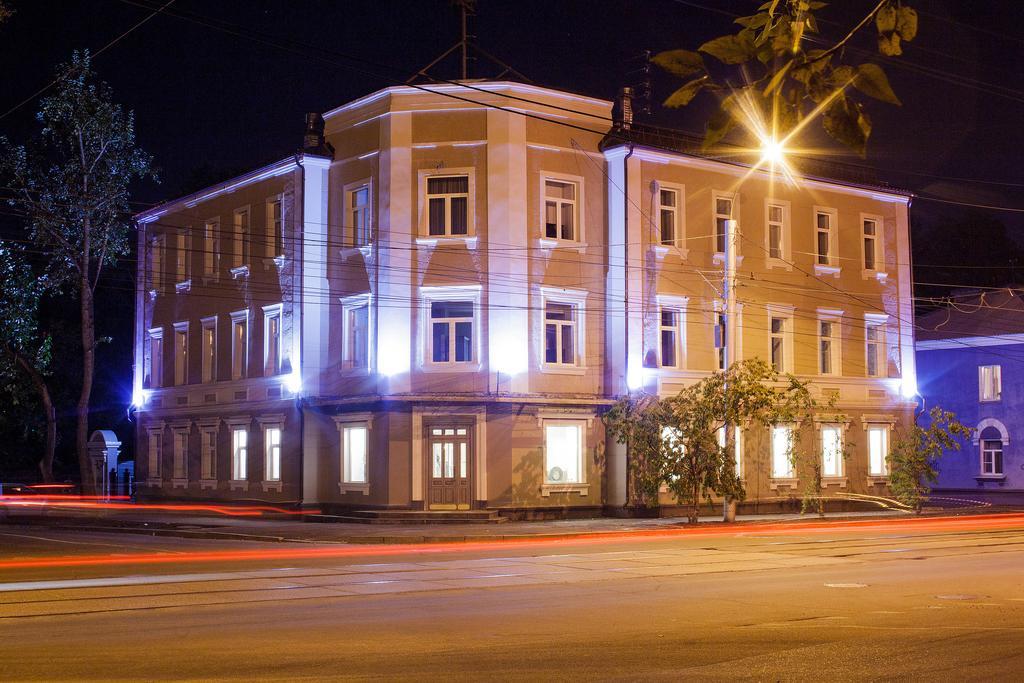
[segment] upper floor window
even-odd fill
[[[660,241],[662,245],[673,246],[682,246],[682,238],[680,222],[681,216],[681,192],[676,188],[660,187],[658,191],[658,210],[660,234]]]
[[[723,311],[717,311],[715,314],[716,323],[714,329],[716,353],[717,355],[717,369],[723,371],[727,369],[727,360],[728,354],[726,346],[727,342],[727,314]]]
[[[865,327],[866,349],[866,374],[870,377],[878,377],[883,375],[885,360],[884,350],[885,340],[884,324],[876,321],[867,321]]]
[[[681,340],[682,336],[681,331],[682,315],[680,309],[661,307],[659,328],[660,334],[660,363],[662,367],[677,368],[681,366],[682,345]]]
[[[231,378],[235,380],[244,378],[247,372],[248,329],[247,310],[232,314],[232,369]]]
[[[714,205],[715,251],[721,253],[726,252],[728,229],[727,221],[734,219],[734,201],[732,197],[715,195],[713,199]]]
[[[888,476],[888,425],[871,425],[867,427],[868,450],[868,475],[873,476]]]
[[[838,355],[839,339],[838,341],[839,323],[831,320],[822,320],[818,322],[819,328],[819,372],[823,375],[829,375],[840,374]]]
[[[163,329],[153,329],[148,331],[149,353],[147,359],[149,365],[147,369],[148,385],[151,388],[158,388],[163,386]]]
[[[430,358],[432,363],[470,363],[474,361],[473,342],[474,301],[433,301],[430,306],[431,331],[430,346]]]
[[[878,271],[881,264],[880,241],[881,236],[879,231],[880,221],[875,218],[862,218],[862,225],[863,255],[863,269],[870,271]]]
[[[827,210],[815,210],[815,226],[816,264],[828,266],[834,265],[835,257],[834,251],[835,235],[835,213]]]
[[[250,230],[250,213],[248,207],[235,209],[233,216],[232,247],[232,267],[239,267],[246,264],[248,259],[247,247]]]
[[[217,319],[215,316],[210,318],[202,319],[201,355],[201,370],[202,382],[206,383],[216,381],[216,373],[217,335]]]
[[[462,174],[447,176],[427,176],[426,183],[427,224],[429,236],[464,236],[469,234],[469,175]]]
[[[544,182],[544,210],[545,238],[569,241],[579,241],[578,216],[578,183],[570,181],[546,178]]]
[[[369,307],[367,303],[350,308],[347,312],[346,321],[347,326],[346,335],[346,356],[347,366],[351,368],[368,368],[369,354]]]
[[[162,234],[154,237],[152,241],[151,252],[151,277],[152,289],[157,292],[161,292],[163,288],[164,272],[164,257],[166,241],[166,236]]]
[[[770,316],[770,359],[772,367],[775,371],[780,373],[789,371],[787,357],[788,336],[790,332],[791,321],[787,318],[779,316]]]
[[[203,272],[204,276],[215,276],[219,270],[220,258],[220,225],[219,220],[209,220],[204,223],[203,246]]]
[[[191,246],[191,232],[187,229],[181,229],[176,236],[176,252],[175,256],[176,260],[175,268],[176,272],[176,283],[182,283],[188,281],[190,277],[191,266],[190,262]]]
[[[284,223],[283,202],[281,197],[277,196],[269,200],[266,205],[267,231],[267,256],[271,258],[275,258],[284,254]]]
[[[369,244],[371,239],[370,230],[371,226],[370,189],[369,184],[363,184],[350,189],[347,194],[349,226],[349,246],[363,246]],[[434,200],[440,208],[445,199],[434,196],[431,200],[431,234],[444,234],[443,229],[441,233],[434,233],[435,225],[433,221]],[[434,189],[440,189],[436,183]],[[465,219],[461,225],[466,226]],[[438,208],[441,214],[446,213]],[[428,190],[430,189],[428,180]],[[461,204],[464,209],[465,204]]]
[[[999,401],[1001,398],[1001,365],[988,365],[986,366],[979,366],[979,399],[982,401]]]
[[[174,325],[174,383],[178,386],[188,383],[188,322],[184,323],[178,323]]]
[[[282,361],[281,344],[281,327],[282,313],[280,304],[264,307],[264,375],[268,376],[280,373]]]
[[[576,308],[574,304],[553,302],[548,301],[545,305],[545,363],[557,365],[576,365],[577,352],[576,345],[576,333],[577,321]]]
[[[770,259],[783,260],[788,259],[789,247],[788,208],[785,204],[770,202],[766,207],[768,256]]]

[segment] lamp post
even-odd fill
[[[737,358],[736,291],[736,271],[738,228],[738,222],[734,219],[725,220],[726,227],[726,249],[724,265],[724,274],[723,291],[725,302],[725,337],[723,341],[725,348],[725,370],[728,371]],[[731,496],[726,496],[723,502],[723,521],[728,522],[735,521],[737,503]],[[735,435],[735,426],[727,419],[724,426],[725,432],[725,445],[728,446],[730,433]],[[729,392],[728,383],[724,391]],[[731,457],[727,452],[727,457]]]

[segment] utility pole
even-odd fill
[[[738,228],[738,222],[734,219],[725,220],[726,226],[726,247],[723,290],[725,301],[725,370],[729,370],[738,357],[736,313],[737,306],[736,295],[736,271]],[[734,522],[736,514],[736,501],[727,495],[723,502],[723,521]],[[735,426],[727,420],[725,424],[725,442],[727,449],[730,442],[730,436],[735,437]],[[735,443],[732,448],[726,453],[726,457],[734,457]],[[730,391],[727,384],[725,391]]]

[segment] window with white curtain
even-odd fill
[[[247,479],[247,455],[248,430],[243,427],[232,427],[232,445],[231,478],[235,481],[242,481]]]
[[[544,480],[546,484],[573,484],[584,483],[585,477],[583,462],[583,431],[586,421],[560,420],[546,420],[544,424],[545,447],[544,452]]]
[[[985,366],[979,366],[979,399],[982,401],[999,401],[1001,398],[1001,365],[987,365]]]
[[[879,477],[888,476],[888,425],[869,425],[867,429],[868,451],[868,475]]]
[[[352,424],[342,427],[342,482],[352,484],[368,484],[368,428],[366,424]]]
[[[843,476],[843,464],[842,431],[838,425],[822,425],[820,429],[822,453],[822,477],[835,478]]]
[[[792,426],[784,425],[775,425],[771,431],[771,477],[778,479],[790,479],[794,477],[793,466],[791,459],[791,453],[793,446],[794,431]]]
[[[264,477],[265,481],[280,481],[281,477],[281,447],[282,431],[280,426],[267,426],[264,430],[265,468]]]

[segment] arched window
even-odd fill
[[[979,430],[979,438],[981,449],[981,467],[980,472],[982,476],[1003,476],[1003,458],[1004,434],[994,424]]]

